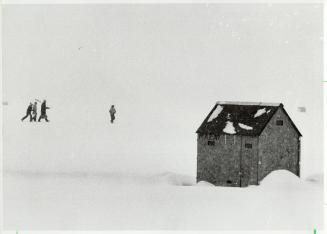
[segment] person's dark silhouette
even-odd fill
[[[30,103],[26,111],[26,115],[20,120],[23,121],[29,116],[30,117],[30,121],[32,121],[32,114],[31,116],[32,109],[32,105],[33,107],[32,103]]]
[[[36,122],[37,116],[37,102],[34,102],[33,106],[32,107],[32,121]]]
[[[46,111],[47,109],[51,109],[50,108],[46,106],[46,100],[44,100],[41,105],[41,114],[38,120],[39,123],[40,121],[40,120],[44,118],[48,123],[49,120],[47,118]]]
[[[112,105],[109,111],[111,119],[111,123],[113,123],[115,119],[115,115],[116,111],[114,105]]]

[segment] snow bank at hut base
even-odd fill
[[[195,183],[195,176],[180,175],[171,172],[149,175],[111,173],[95,174],[73,174],[9,173],[4,174],[4,221],[5,229],[30,229],[34,230],[47,229],[85,230],[136,229],[159,229],[190,230],[199,229],[210,230],[214,229],[225,230],[309,230],[322,228],[323,186],[319,183],[300,179],[288,172],[278,171],[267,176],[262,182],[260,186],[252,186],[244,188],[233,187],[217,187],[207,182]]]
[[[296,186],[300,187],[302,183],[301,179],[294,174],[286,170],[276,170],[267,175],[261,182],[260,185],[263,186],[271,186],[280,188],[289,187],[296,187]]]
[[[207,186],[211,187],[215,186],[215,185],[206,181],[200,181],[196,184],[196,186],[200,186],[209,187]]]

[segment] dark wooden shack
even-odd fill
[[[281,103],[275,104],[269,103],[217,102],[196,132],[197,134],[197,181],[206,181],[219,186],[235,186],[244,187],[250,185],[258,185],[261,180],[272,171],[280,169],[285,169],[290,171],[300,177],[300,140],[301,134],[289,116]]]

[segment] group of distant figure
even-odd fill
[[[20,120],[23,121],[27,118],[30,117],[30,122],[36,122],[37,118],[37,102],[40,102],[37,98],[33,105],[31,101],[28,106],[26,111],[26,115]],[[51,108],[46,105],[46,100],[44,100],[41,105],[41,114],[38,119],[38,123],[39,121],[40,123],[41,119],[45,119],[46,122],[49,122],[46,112],[47,109],[49,109]],[[111,120],[111,123],[114,123],[116,111],[114,105],[111,105],[111,107],[109,111]]]
[[[26,111],[26,115],[20,120],[23,121],[28,117],[30,117],[30,122],[36,122],[37,120],[37,102],[42,102],[36,99],[36,100],[33,105],[31,101],[28,106]],[[48,123],[49,121],[47,117],[46,110],[51,108],[46,105],[46,100],[44,100],[41,105],[41,109],[40,111],[41,113],[38,119],[38,123],[39,121],[40,123],[41,119],[45,119]]]

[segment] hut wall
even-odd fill
[[[299,139],[299,135],[293,127],[290,121],[281,108],[279,108],[267,125],[261,134],[259,138],[258,166],[259,170],[258,172],[259,180],[261,180],[273,170],[284,169],[288,170],[295,174],[299,176],[300,171],[299,163],[300,143]],[[277,120],[283,120],[283,126],[277,125]]]

